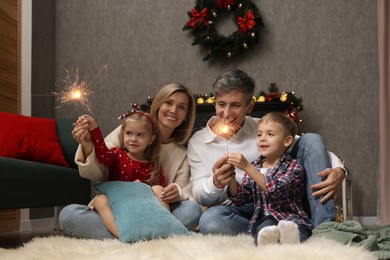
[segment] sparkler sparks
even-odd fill
[[[223,138],[227,140],[229,140],[234,134],[233,127],[228,125],[223,120],[219,119],[213,126],[212,128],[214,133]]]
[[[226,141],[226,149],[229,153],[229,149],[228,145],[231,140],[234,141],[232,137],[235,135],[241,126],[239,124],[238,126],[238,121],[247,113],[252,106],[253,105],[253,101],[252,101],[239,113],[241,114],[236,115],[234,119],[230,121],[222,118],[223,117],[218,116],[215,118],[215,122],[212,126],[212,131],[219,136],[225,139]]]
[[[228,125],[223,119],[219,118],[217,118],[217,122],[212,126],[213,132],[219,136],[225,139],[226,143],[226,151],[228,154],[229,150],[229,143],[230,139],[234,136],[234,130],[233,126]]]
[[[244,116],[246,114],[253,104],[253,101],[247,105],[241,112],[241,113],[235,116],[234,120],[230,121],[219,116],[216,117],[216,121],[212,126],[213,132],[219,136],[227,140],[228,140],[233,137],[238,130],[241,126],[238,125],[238,120]]]
[[[76,72],[73,78],[67,69],[66,71],[67,75],[64,80],[65,85],[64,90],[58,93],[53,93],[57,98],[60,105],[55,108],[61,107],[66,104],[71,103],[75,104],[76,110],[78,107],[82,107],[92,114],[90,101],[89,98],[93,93],[89,88],[92,83],[99,75],[103,70],[107,69],[107,65],[104,65],[92,80],[88,82],[86,77],[82,80],[80,80],[78,69],[76,69]]]

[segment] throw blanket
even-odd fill
[[[323,237],[337,241],[344,244],[348,244],[362,246],[371,251],[380,259],[390,259],[390,225],[384,226],[362,226],[359,222],[355,221],[345,221],[340,223],[336,222],[327,222],[320,225],[313,230],[313,237]]]

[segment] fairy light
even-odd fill
[[[93,93],[89,88],[92,83],[100,74],[103,70],[107,69],[107,64],[100,69],[100,70],[93,79],[89,83],[85,76],[83,80],[80,80],[78,69],[76,69],[76,74],[72,77],[68,70],[65,70],[67,74],[64,80],[65,85],[64,90],[58,93],[53,93],[57,98],[59,104],[56,108],[62,107],[63,105],[73,103],[77,109],[78,107],[82,107],[92,114],[90,101],[89,98]]]

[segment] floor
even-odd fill
[[[56,235],[63,235],[62,231],[57,230],[53,230],[53,228],[49,228],[51,229],[42,229],[36,230],[33,232],[26,231],[24,232],[15,231],[9,232],[0,233],[0,248],[16,248],[21,246],[35,237],[44,237]]]

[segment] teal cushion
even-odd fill
[[[141,240],[149,240],[157,238],[165,238],[174,235],[189,235],[190,233],[181,222],[176,219],[172,213],[162,206],[152,191],[150,186],[139,182],[132,182],[110,181],[98,185],[97,190],[101,193],[106,194],[113,212],[120,235],[120,240],[126,242],[135,242]]]

